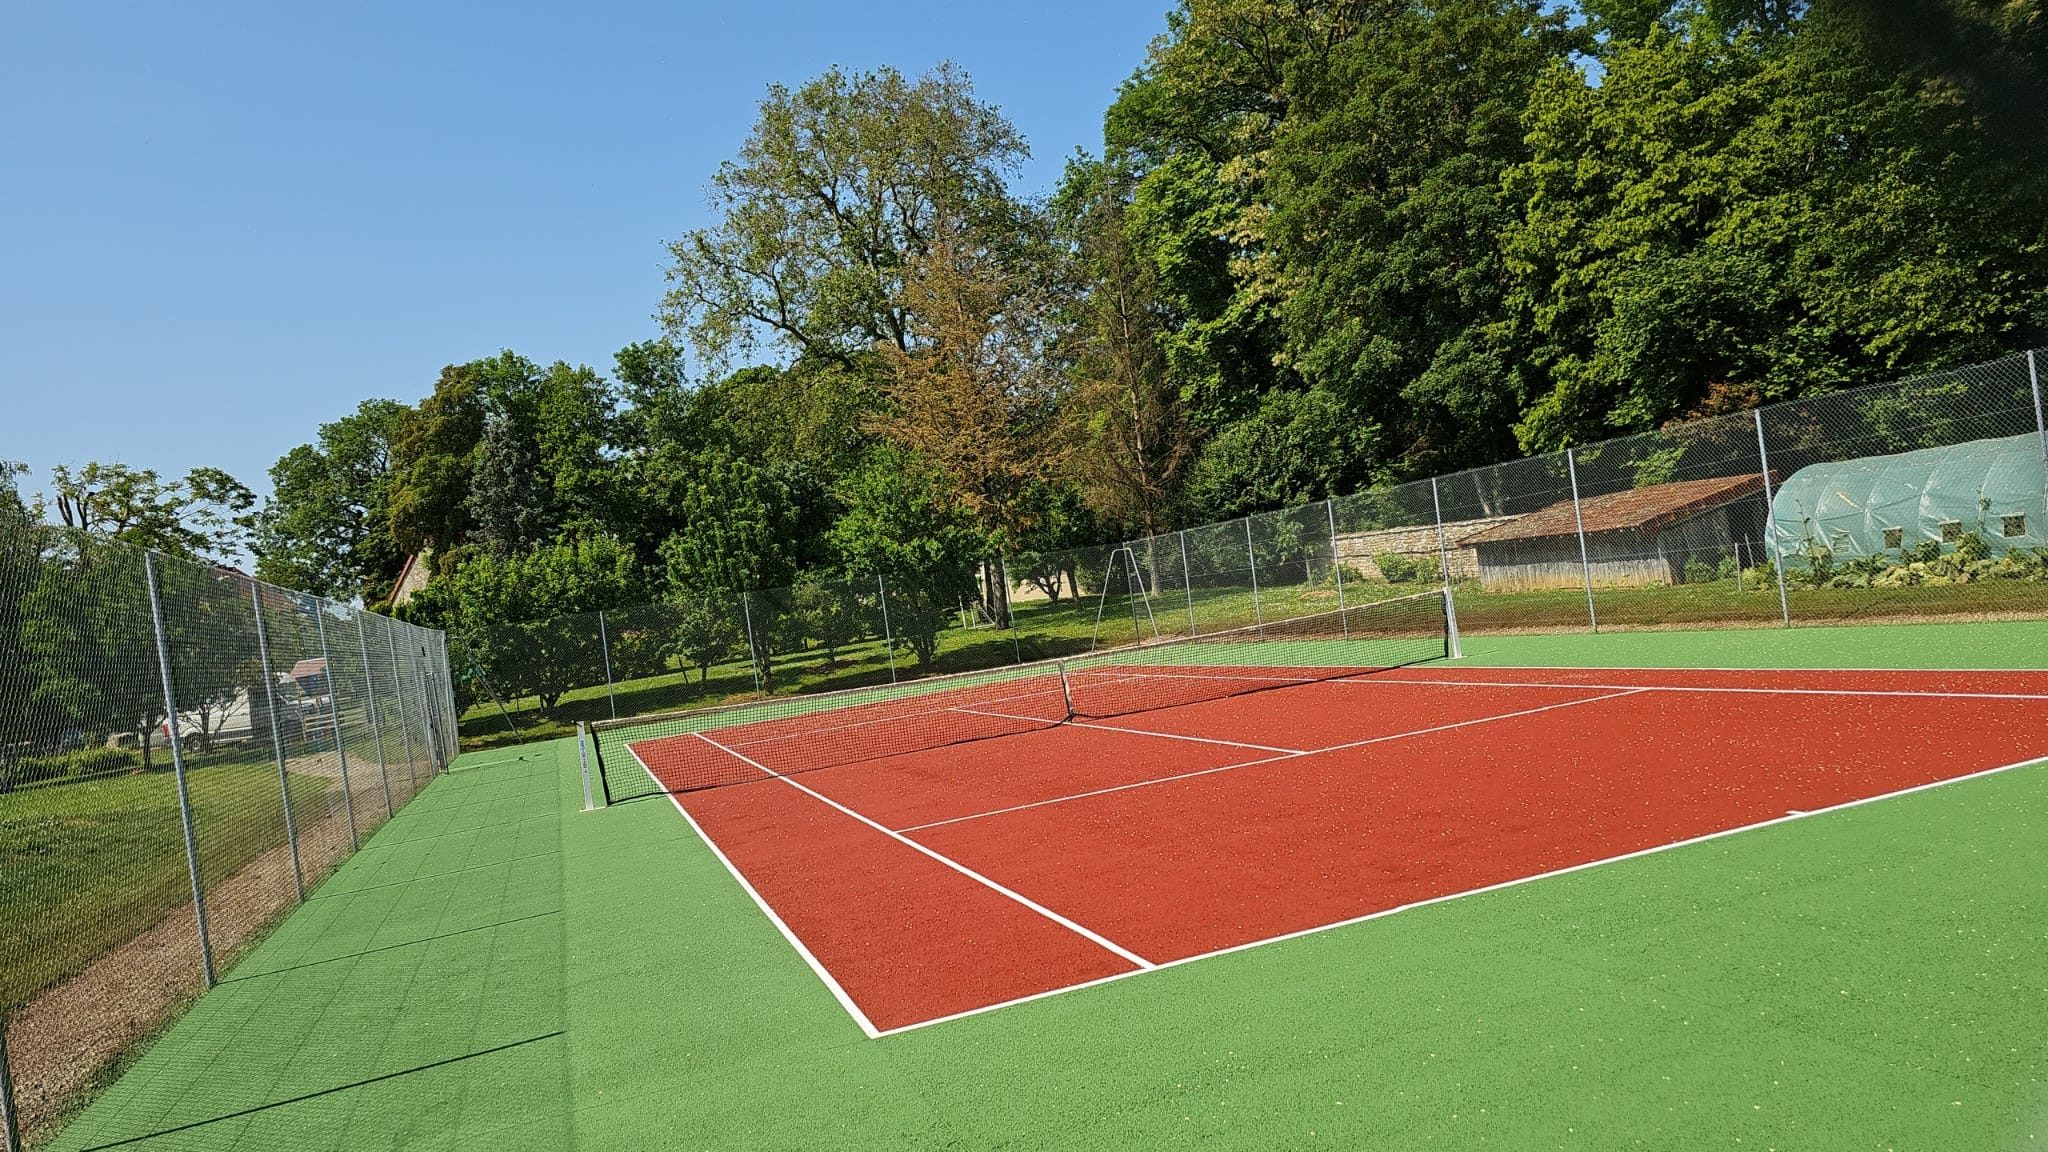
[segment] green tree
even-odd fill
[[[96,537],[175,556],[220,561],[236,556],[248,546],[253,520],[254,495],[225,471],[208,467],[195,468],[181,480],[165,481],[154,470],[133,468],[125,464],[90,462],[74,474],[66,465],[52,468],[52,503],[64,527]]]
[[[257,577],[279,585],[344,600],[359,595],[370,602],[383,601],[405,560],[390,527],[390,498],[393,479],[393,446],[408,409],[393,400],[366,400],[351,415],[320,427],[316,443],[294,448],[269,469],[273,490],[256,522]]]
[[[604,682],[603,644],[594,613],[644,602],[650,593],[632,550],[613,538],[600,536],[542,545],[524,553],[473,552],[460,557],[453,571],[430,582],[410,606],[413,618],[461,635],[489,681],[501,692],[538,697],[544,710],[552,710],[569,689]]]
[[[679,520],[676,531],[659,547],[671,593],[679,597],[723,596],[735,602],[762,589],[784,587],[805,563],[815,545],[817,502],[808,479],[781,467],[762,467],[742,458],[708,454],[698,457],[687,481],[670,499]],[[773,690],[773,655],[779,630],[771,617],[750,627],[752,658],[764,690]]]
[[[1505,363],[1484,330],[1502,316],[1508,279],[1499,246],[1501,233],[1517,219],[1518,205],[1502,190],[1503,171],[1527,156],[1520,117],[1537,82],[1583,40],[1536,0],[1450,0],[1432,5],[1385,4],[1369,35],[1353,36],[1331,50],[1320,69],[1298,68],[1289,119],[1277,129],[1268,182],[1273,204],[1267,232],[1289,291],[1281,308],[1290,356],[1303,375],[1383,431],[1379,442],[1361,442],[1364,459],[1343,462],[1343,487],[1357,487],[1376,474],[1410,475],[1446,471],[1513,455],[1510,427],[1518,412]]]
[[[960,596],[973,591],[978,557],[983,556],[984,540],[971,515],[957,503],[947,479],[935,466],[893,443],[875,447],[862,467],[842,482],[838,495],[846,510],[830,530],[830,540],[849,572],[879,575],[886,587],[892,636],[910,646],[922,665],[929,665],[936,656],[938,632],[943,629]]]
[[[827,579],[815,573],[807,573],[798,577],[790,592],[793,609],[792,618],[797,622],[805,640],[817,643],[825,651],[827,667],[837,666],[839,649],[857,640],[862,635],[865,615],[862,600],[854,595],[846,582]]]
[[[699,670],[699,684],[708,683],[708,668],[727,659],[743,642],[742,622],[732,600],[720,596],[684,595],[675,601],[674,640],[676,651],[691,665]]]
[[[1230,425],[1208,443],[1192,465],[1184,495],[1190,518],[1197,521],[1225,520],[1254,512],[1302,504],[1342,493],[1348,461],[1356,459],[1375,438],[1376,429],[1364,424],[1332,395],[1318,390],[1307,392],[1278,392],[1267,395],[1256,415]]]
[[[923,252],[940,218],[982,237],[999,238],[1014,232],[1016,207],[1006,184],[1028,153],[1023,140],[1000,112],[976,99],[967,75],[948,63],[913,81],[890,68],[853,75],[834,68],[795,90],[772,85],[738,158],[721,166],[709,189],[716,223],[673,242],[662,316],[672,335],[687,339],[708,363],[723,364],[767,335],[799,358],[854,362],[880,343],[907,350],[913,341],[899,291],[906,258]]]
[[[1605,45],[1599,83],[1561,65],[1537,89],[1526,118],[1531,157],[1508,172],[1506,188],[1526,209],[1503,242],[1517,283],[1508,301],[1528,407],[1516,428],[1520,444],[1533,451],[1649,428],[1739,395],[1767,401],[1987,358],[2048,326],[2048,191],[2038,131],[2011,127],[2012,106],[2039,107],[2048,94],[2023,42],[1964,4],[1905,4],[1876,15],[1867,6],[1829,1],[1780,26],[1770,12],[1731,22],[1665,20],[1638,40]]]
[[[31,657],[35,681],[32,706],[60,716],[95,742],[115,733],[133,734],[143,754],[145,770],[153,768],[154,743],[165,718],[163,685],[155,659],[156,639],[142,550],[78,529],[63,534],[21,602],[23,646]]]

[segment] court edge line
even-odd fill
[[[694,832],[821,981],[868,1038],[878,1038],[881,1033],[829,971],[808,948],[687,810],[677,795],[667,791],[630,743],[624,746],[657,787],[661,789]]]
[[[1305,754],[1304,750],[1172,733],[1149,731],[1078,720],[1059,722],[1049,721],[1039,718],[995,712],[982,709],[956,707],[950,710],[967,714],[1039,723],[1051,727],[1056,726],[1075,727],[1219,745],[1244,749],[1296,755]]]
[[[1811,818],[2038,765],[2048,765],[2048,757],[2035,756],[2025,760],[1825,807],[1804,811],[1634,851],[1406,904],[1343,920],[1163,962],[1148,970],[1119,973],[881,1031],[876,1040],[1163,970],[1370,922],[1405,912],[1679,849],[1799,820]]]
[[[791,777],[778,773],[698,732],[692,734],[706,743],[793,787],[817,800],[1010,899],[1028,909],[1092,942],[1142,970],[1157,967],[1154,963],[1082,925],[964,865],[812,789]]]
[[[1235,769],[1282,762],[1309,756],[1435,733],[1633,695],[1644,690],[1626,689],[1511,712],[1480,717],[1427,728],[1388,734],[1316,749],[1293,752],[1126,783],[907,827],[898,831],[906,833],[996,816],[1057,804],[1214,774]],[[1144,735],[1154,735],[1129,729],[1109,729]]]

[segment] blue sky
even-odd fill
[[[52,465],[117,460],[178,476],[199,463],[222,466],[262,493],[272,461],[372,395],[417,401],[443,366],[509,347],[541,362],[562,358],[607,370],[618,346],[655,335],[665,241],[707,221],[703,190],[716,165],[737,151],[768,83],[796,84],[834,64],[922,71],[945,58],[959,62],[1032,143],[1020,191],[1047,191],[1074,147],[1099,148],[1102,112],[1163,26],[1168,0],[1043,0],[1030,4],[508,4],[484,6],[247,4],[99,5],[22,0],[8,6],[0,72],[0,457],[29,463],[36,492]]]

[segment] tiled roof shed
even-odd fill
[[[1763,532],[1762,476],[1745,476],[1675,482],[1582,499],[1577,511],[1568,499],[1477,533],[1464,543],[1476,553],[1479,581],[1489,590],[1512,591],[1575,586],[1588,579],[1596,585],[1629,586],[1685,583],[1699,578],[1718,579],[1732,565],[1737,568],[1754,564]],[[1577,534],[1581,515],[1585,531],[1583,551]]]
[[[1586,533],[1623,530],[1656,532],[1740,499],[1763,494],[1761,475],[1677,482],[1586,498],[1579,503]],[[1571,501],[1566,499],[1480,533],[1466,540],[1468,546],[1576,535],[1579,527]]]

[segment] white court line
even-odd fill
[[[836,979],[761,895],[687,810],[677,795],[667,789],[640,757],[632,744],[628,743],[626,748],[657,788],[663,792],[701,840],[825,985],[835,998],[870,1039],[877,1038],[881,1034]]]
[[[899,830],[906,833],[1104,795],[1204,776],[1216,773],[1446,731],[1633,695],[1642,690],[1632,688],[1522,710],[1465,720],[1426,728],[1378,736],[1306,751],[1293,752],[1236,763],[1141,780],[908,827]]]
[[[1740,694],[1926,698],[1935,699],[2048,700],[2048,693],[2010,693],[1949,691],[1755,687],[1666,684],[1634,685],[1587,681],[1559,682],[1532,680],[1487,680],[1464,677],[1423,678],[1391,676],[1385,673],[1367,673],[1327,677],[1314,677],[1175,672],[1132,674],[1157,679],[1223,680],[1286,685],[1325,683],[1369,686],[1387,684],[1440,687],[1444,686],[1612,689],[1630,688],[1644,691]],[[1817,670],[1731,670],[1713,669],[1708,671],[1747,671],[1796,672]],[[1682,669],[1656,669],[1648,671],[1686,671]],[[1600,671],[1634,671],[1630,669],[1604,669]]]
[[[1855,697],[1886,697],[2048,701],[2048,694],[1908,690],[1839,689],[1687,685],[1629,685],[1650,692],[1836,696]],[[1626,685],[1586,682],[1502,681],[1467,679],[1396,678],[1376,675],[1369,678],[1338,678],[1329,682],[1358,685],[1389,684],[1443,686],[1566,688],[1618,688]]]
[[[698,732],[693,734],[706,743],[791,786],[819,801],[1006,897],[1107,950],[1142,969],[1156,967],[1153,963],[1078,923],[1012,890],[964,865],[881,824],[785,775],[778,773]]]
[[[967,714],[1016,720],[1026,720],[1051,726],[1075,727],[1226,746],[1268,752],[1302,754],[1303,750],[1182,734],[1144,730],[1070,719],[1062,723],[1044,719],[963,707],[953,710]]]
[[[1683,848],[1778,825],[1824,815],[2036,765],[2048,765],[2048,760],[2035,757],[2000,766],[1817,809],[1791,812],[1787,815],[1458,892],[1416,901],[1347,919],[1160,963],[1148,970],[1119,973],[882,1031],[881,1037],[896,1035],[1137,976],[1369,922],[1405,912]]]

